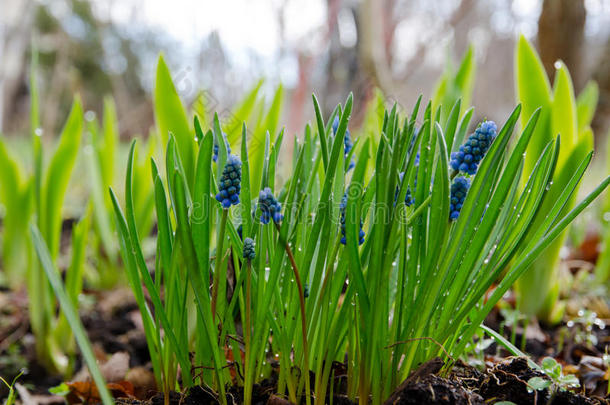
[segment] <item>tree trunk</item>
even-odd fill
[[[538,23],[538,44],[542,61],[549,77],[553,80],[555,70],[554,65],[557,60],[562,60],[570,71],[577,92],[582,88],[581,65],[581,48],[584,42],[584,31],[586,15],[584,0],[544,0]]]

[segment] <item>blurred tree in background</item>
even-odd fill
[[[238,0],[223,2],[183,0],[167,5],[162,2],[137,0],[2,0],[0,18],[0,128],[5,134],[20,133],[27,126],[28,84],[28,62],[32,37],[39,48],[41,65],[42,125],[45,130],[55,131],[61,118],[66,115],[73,92],[80,92],[87,110],[101,112],[103,95],[111,94],[116,98],[122,135],[145,134],[154,123],[150,104],[154,62],[159,51],[164,53],[183,99],[192,103],[202,88],[208,92],[215,110],[227,109],[262,77],[266,78],[265,95],[281,80],[286,90],[287,107],[282,112],[290,134],[299,131],[310,117],[309,100],[311,92],[316,92],[326,112],[352,90],[355,95],[354,125],[359,122],[362,109],[378,86],[388,99],[404,105],[411,105],[420,93],[430,94],[448,60],[456,61],[472,43],[478,67],[472,103],[480,107],[475,113],[482,118],[504,116],[514,104],[512,55],[517,34],[522,32],[538,45],[545,67],[551,76],[556,59],[562,59],[572,72],[577,90],[593,77],[600,84],[600,105],[593,125],[597,136],[606,135],[610,110],[610,0],[437,0],[273,0],[253,2]]]

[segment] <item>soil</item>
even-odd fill
[[[460,362],[454,366],[448,376],[441,378],[438,374],[439,366],[430,368],[428,363],[423,365],[414,375],[407,379],[384,404],[392,404],[465,404],[480,405],[506,401],[524,405],[547,404],[580,404],[584,405],[593,404],[605,404],[609,403],[606,399],[593,397],[589,398],[577,393],[566,391],[557,391],[553,396],[548,389],[542,391],[528,390],[527,381],[533,377],[547,378],[543,373],[533,370],[529,367],[526,359],[517,357],[506,359],[483,372]],[[436,364],[440,363],[440,359],[435,359]],[[421,372],[422,368],[426,371]]]

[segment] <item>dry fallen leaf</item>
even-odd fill
[[[66,396],[66,400],[70,405],[84,403],[97,403],[101,402],[100,394],[94,382],[89,381],[66,383],[71,392]],[[133,384],[127,381],[120,381],[113,383],[108,383],[107,386],[113,398],[135,398]]]

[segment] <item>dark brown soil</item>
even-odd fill
[[[417,372],[403,383],[385,404],[433,404],[437,405],[452,404],[487,404],[505,401],[509,401],[520,405],[555,404],[576,405],[605,404],[610,403],[604,398],[588,398],[582,395],[568,391],[557,391],[554,395],[548,390],[538,391],[528,390],[527,380],[536,376],[546,378],[544,374],[529,368],[527,360],[522,358],[510,358],[498,364],[485,372],[481,372],[462,363],[456,365],[446,379],[433,372],[438,366],[431,367],[428,363],[421,366]],[[433,361],[438,365],[438,360]]]
[[[443,375],[443,363],[438,359],[425,363],[397,388],[384,405],[418,405],[422,404],[439,405],[483,405],[506,401],[521,405],[589,405],[610,404],[607,399],[596,397],[587,397],[575,392],[558,390],[553,393],[548,389],[540,391],[528,390],[527,381],[533,377],[546,378],[543,373],[531,369],[525,358],[509,358],[484,372],[459,362],[448,375]],[[172,392],[169,399],[170,405],[218,404],[216,396],[210,389],[200,386],[192,388],[183,394]],[[275,382],[268,380],[254,387],[253,404],[286,405],[291,403],[286,399],[274,394]],[[118,400],[118,404],[129,404],[164,405],[164,394],[157,394],[148,401]],[[242,404],[241,388],[232,387],[227,394],[227,403],[232,404]],[[356,405],[344,396],[338,395],[333,398],[333,403],[344,405]]]

